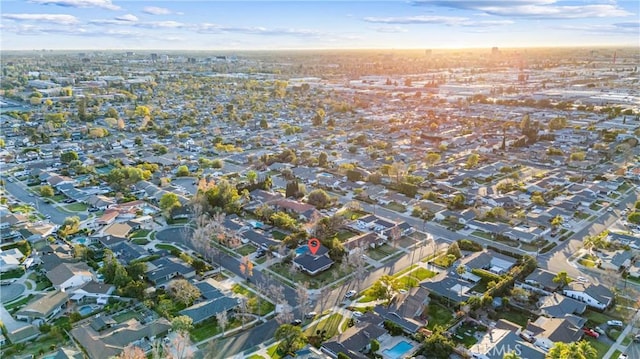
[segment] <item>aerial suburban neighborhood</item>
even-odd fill
[[[580,358],[640,358],[640,261],[640,93],[637,48],[510,49],[488,48],[471,50],[384,50],[296,52],[82,51],[3,51],[1,59],[0,156],[1,175],[0,234],[0,356],[4,358],[438,358],[574,358],[565,353],[587,353]]]

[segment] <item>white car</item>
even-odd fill
[[[611,320],[607,321],[607,323],[608,326],[617,327],[621,327],[623,326],[623,322],[619,320]]]
[[[349,291],[345,294],[345,298],[350,298],[354,297],[357,293],[355,290],[351,290]]]
[[[584,277],[580,276],[575,279],[579,282],[586,283],[589,281]]]
[[[353,311],[352,313],[353,317],[354,317],[358,318],[363,316],[363,313],[359,311]]]

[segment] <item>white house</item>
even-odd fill
[[[575,281],[570,283],[563,289],[562,294],[568,297],[584,302],[589,306],[600,310],[604,310],[612,304],[614,296],[610,289],[602,285],[597,285],[589,283],[584,283]]]
[[[55,288],[64,291],[67,289],[77,287],[96,279],[88,266],[84,263],[62,263],[54,268],[54,269],[46,273],[47,278],[49,279]]]

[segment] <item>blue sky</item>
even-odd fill
[[[373,48],[482,48],[491,47],[632,45],[640,47],[640,2],[633,0],[592,0],[572,1],[550,0],[497,0],[329,1],[128,1],[106,0],[3,0],[1,5],[0,46],[3,50],[22,49],[178,49],[190,50]]]

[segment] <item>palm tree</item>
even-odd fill
[[[560,283],[560,286],[563,287],[567,285],[567,284],[571,282],[571,280],[566,271],[561,271],[557,273],[557,275],[553,278],[553,282],[558,283]]]

